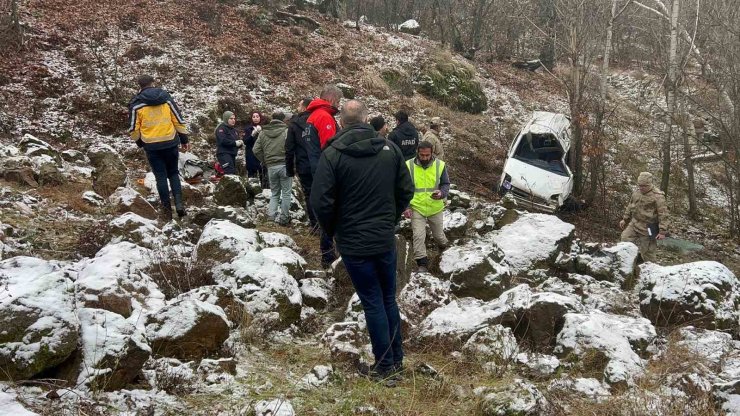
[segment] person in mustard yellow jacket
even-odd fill
[[[446,198],[450,188],[450,182],[445,162],[433,156],[433,144],[423,140],[418,147],[416,157],[406,161],[414,186],[414,196],[410,203],[410,207],[404,212],[404,216],[411,219],[413,238],[414,257],[417,263],[419,272],[426,272],[428,267],[428,259],[426,249],[426,224],[429,223],[434,240],[442,248],[447,247],[448,241],[443,230],[443,216]]]
[[[162,206],[162,214],[166,221],[172,220],[172,212],[170,194],[170,188],[174,198],[176,212],[180,218],[186,215],[182,199],[182,194],[178,166],[179,153],[178,145],[185,151],[189,150],[188,137],[189,133],[179,109],[168,92],[163,89],[155,87],[155,80],[150,75],[141,75],[137,81],[141,91],[129,102],[129,133],[138,146],[145,150],[149,164],[156,179],[157,189]]]

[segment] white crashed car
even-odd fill
[[[568,165],[571,135],[570,128],[570,120],[566,115],[539,111],[533,113],[532,117],[522,129],[510,146],[499,185],[500,195],[511,194],[521,206],[529,209],[551,213],[561,208],[570,197],[573,185],[573,175]]]

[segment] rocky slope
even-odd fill
[[[57,0],[28,2],[24,16],[30,28],[29,49],[21,56],[3,56],[0,83],[0,177],[0,250],[0,414],[281,414],[732,414],[740,411],[740,287],[734,270],[714,260],[733,259],[720,240],[689,259],[663,254],[674,265],[637,264],[634,244],[604,243],[615,235],[590,233],[576,218],[527,213],[506,202],[492,202],[490,191],[512,132],[535,109],[566,111],[555,82],[544,74],[520,73],[503,64],[474,66],[421,38],[362,25],[361,31],[316,16],[320,30],[278,17],[266,9],[234,3],[211,8],[168,1],[144,14],[127,1],[109,5],[93,17],[85,6],[72,8]],[[353,365],[368,359],[369,349],[361,309],[340,261],[329,271],[318,270],[317,239],[309,234],[298,188],[294,192],[291,227],[277,227],[263,220],[268,192],[238,177],[184,186],[190,215],[184,221],[164,223],[156,217],[153,179],[140,152],[125,136],[124,98],[134,92],[130,80],[141,71],[154,73],[174,94],[194,131],[194,151],[182,159],[212,160],[210,138],[216,114],[231,108],[241,119],[250,108],[289,110],[296,98],[314,92],[321,83],[337,81],[387,119],[399,105],[409,106],[418,125],[437,115],[447,120],[442,138],[450,154],[457,188],[451,193],[444,227],[454,243],[441,254],[433,250],[431,273],[413,273],[407,222],[397,237],[400,303],[407,337],[407,374],[394,390],[357,378]],[[452,73],[466,81],[443,89],[478,83],[488,110],[478,115],[455,111],[437,101],[435,88]],[[634,78],[625,74],[612,82],[618,97],[630,97]],[[636,125],[624,129],[630,138],[646,132]],[[182,166],[184,176],[193,177],[202,169]],[[608,163],[617,164],[625,154],[615,153]],[[634,115],[632,107],[620,113],[625,120]],[[626,168],[619,173],[625,184],[631,172]],[[704,174],[710,190],[711,171]]]

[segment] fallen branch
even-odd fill
[[[307,16],[301,15],[279,10],[274,12],[276,17],[287,19],[292,19],[299,23],[303,23],[312,30],[318,29],[320,27],[320,23],[313,19]]]

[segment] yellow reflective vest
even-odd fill
[[[436,159],[425,168],[418,164],[414,163],[415,158],[406,161],[415,189],[415,194],[410,204],[411,208],[426,217],[434,215],[444,210],[445,204],[444,199],[435,200],[430,197],[435,190],[439,190],[440,180],[445,167],[445,162],[438,159]]]
[[[130,132],[132,139],[136,140],[140,139],[146,144],[158,143],[173,140],[177,133],[189,134],[184,122],[168,103],[157,105],[147,105],[143,104],[134,108],[135,116],[132,121]]]

